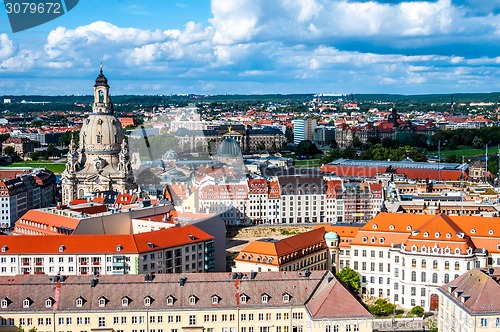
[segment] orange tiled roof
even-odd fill
[[[168,248],[182,246],[188,244],[209,241],[215,239],[211,236],[193,225],[188,225],[180,227],[173,227],[150,232],[146,232],[137,234],[123,235],[112,234],[110,235],[95,234],[89,235],[73,235],[57,236],[53,235],[39,236],[28,236],[24,235],[16,236],[4,236],[0,237],[0,246],[7,245],[4,255],[21,254],[57,254],[61,245],[65,246],[62,254],[111,254],[117,252],[117,246],[121,245],[120,253],[126,254],[152,251],[164,248]]]
[[[44,212],[37,210],[29,210],[15,224],[14,234],[23,234],[21,229],[46,235],[55,235],[59,234],[57,230],[53,230],[53,227],[58,228],[63,227],[67,229],[76,229],[80,220],[76,218],[67,216]]]

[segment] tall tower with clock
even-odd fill
[[[103,191],[113,190],[121,192],[137,189],[131,167],[128,146],[121,123],[113,116],[113,105],[110,98],[108,82],[102,71],[102,64],[100,72],[95,81],[94,90],[94,99],[92,112],[83,124],[80,133],[78,149],[72,140],[69,147],[66,168],[62,175],[62,203],[67,204],[73,200]]]

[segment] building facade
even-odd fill
[[[475,269],[463,274],[456,279],[446,284],[439,288],[439,306],[438,325],[439,331],[447,332],[452,331],[474,332],[479,331],[491,332],[500,330],[500,298],[496,295],[500,294],[500,287],[499,282],[500,272],[500,268],[492,268],[488,269]]]
[[[55,275],[59,274],[70,275],[144,274],[154,273],[209,272],[214,271],[214,237],[191,225],[166,228],[150,232],[125,235],[64,235],[38,235],[2,236],[0,240],[1,245],[0,260],[0,275],[29,275],[36,274]]]
[[[317,120],[310,118],[306,118],[304,119],[296,119],[292,121],[293,125],[294,144],[298,144],[302,141],[307,140],[314,141],[314,135],[315,129],[317,125]]]
[[[1,304],[0,331],[15,332],[22,328],[26,330],[34,328],[40,332],[80,329],[132,332],[136,331],[161,332],[191,331],[198,332],[206,331],[249,332],[323,332],[327,330],[343,332],[372,332],[372,316],[334,277],[329,271],[306,272],[278,272],[234,274],[222,273],[106,276],[92,278],[80,276],[49,278],[45,276],[30,276],[0,277],[0,300]],[[37,292],[31,291],[36,286]]]

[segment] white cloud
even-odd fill
[[[4,60],[9,58],[13,56],[18,52],[18,48],[16,44],[10,39],[6,33],[1,33],[0,36],[0,60]]]

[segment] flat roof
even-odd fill
[[[434,170],[438,169],[445,170],[465,170],[469,167],[467,163],[460,164],[458,163],[439,163],[421,162],[417,162],[410,160],[397,161],[375,160],[360,160],[342,159],[338,159],[327,164],[335,167],[336,166],[346,166],[369,167],[378,167],[387,168],[390,166],[395,169],[399,168],[414,169],[430,169]]]

